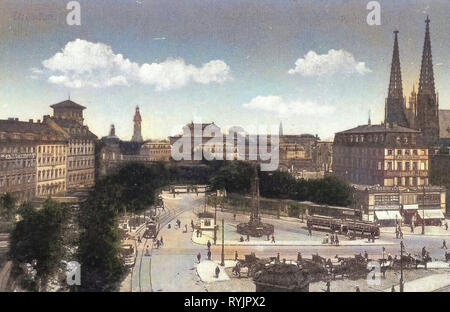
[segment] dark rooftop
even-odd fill
[[[72,108],[83,109],[87,108],[70,100],[66,100],[52,105],[49,107],[54,108]]]
[[[368,133],[420,133],[420,132],[414,129],[412,129],[396,125],[388,126],[387,126],[383,124],[379,125],[361,125],[357,127],[347,130],[338,133],[350,134],[355,133],[355,134]]]

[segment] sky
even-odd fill
[[[117,135],[126,140],[132,137],[134,108],[138,105],[143,119],[142,130],[144,139],[166,138],[181,131],[181,126],[192,121],[214,122],[225,129],[231,126],[258,127],[261,133],[282,121],[285,134],[316,133],[324,140],[333,140],[334,133],[367,123],[369,112],[373,123],[382,122],[384,115],[384,105],[388,87],[393,43],[393,30],[398,29],[404,93],[408,97],[414,83],[418,82],[426,19],[429,14],[436,86],[440,99],[440,108],[450,109],[449,69],[450,43],[450,2],[446,0],[421,1],[415,0],[378,1],[381,6],[381,25],[367,24],[368,1],[354,0],[226,0],[190,0],[186,1],[158,0],[110,0],[80,1],[80,25],[67,25],[67,0],[0,0],[0,119],[17,116],[20,120],[37,119],[52,113],[49,106],[68,98],[84,106],[85,123],[99,137],[107,135],[111,124],[115,124]]]

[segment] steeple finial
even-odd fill
[[[371,125],[371,111],[369,108],[368,115],[368,125]]]

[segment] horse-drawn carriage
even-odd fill
[[[236,275],[241,276],[242,271],[246,271],[247,275],[247,277],[252,277],[256,274],[255,273],[261,270],[267,265],[269,264],[271,260],[269,259],[261,259],[256,257],[255,253],[251,253],[250,255],[245,255],[245,259],[244,260],[238,259],[236,264],[232,271],[233,274]]]

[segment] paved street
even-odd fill
[[[218,281],[214,283],[206,283],[200,279],[197,270],[198,262],[196,256],[199,252],[203,260],[207,259],[207,249],[205,245],[196,243],[192,241],[193,234],[190,227],[191,220],[197,220],[194,211],[199,211],[204,203],[203,194],[180,194],[175,198],[165,194],[164,199],[166,210],[161,216],[163,221],[159,237],[163,237],[165,245],[158,249],[153,248],[150,256],[141,256],[144,251],[144,243],[140,245],[136,266],[133,273],[132,286],[133,291],[224,291],[229,290],[254,291],[254,285],[250,280],[246,279],[239,280],[234,278],[228,281]],[[267,238],[261,238],[259,244],[252,237],[251,244],[244,245],[237,243],[232,245],[231,241],[237,241],[239,236],[235,231],[236,224],[247,221],[248,216],[238,215],[235,221],[232,214],[218,211],[218,220],[225,219],[226,228],[225,239],[228,243],[225,247],[225,259],[234,259],[236,250],[240,258],[254,251],[258,257],[272,257],[280,253],[280,259],[295,260],[299,251],[308,258],[317,253],[323,257],[332,258],[336,255],[343,256],[350,256],[367,251],[370,258],[377,259],[382,257],[382,246],[393,255],[399,254],[399,240],[395,239],[395,235],[391,233],[382,233],[381,240],[377,240],[375,244],[368,243],[364,240],[353,241],[351,245],[345,245],[346,239],[342,237],[340,246],[321,245],[316,243],[324,237],[324,232],[313,231],[313,236],[309,237],[303,224],[296,220],[280,220],[269,218],[262,221],[275,224],[275,236],[279,239],[306,242],[300,245],[288,245],[270,244],[264,241]],[[444,252],[441,248],[443,239],[447,239],[450,244],[450,236],[435,236],[405,235],[404,242],[408,253],[419,254],[423,246],[427,247],[434,261],[443,259]],[[410,270],[405,276],[406,282],[432,275],[448,273],[450,269]],[[361,290],[372,291],[381,291],[393,285],[398,278],[398,274],[392,271],[392,275],[388,278],[378,287],[373,288],[360,286]],[[219,230],[217,244],[211,248],[213,261],[219,262],[221,257],[221,235]],[[321,291],[322,284],[311,285],[311,291]],[[351,288],[345,280],[339,287],[351,291]],[[445,289],[450,283],[440,281],[439,289]],[[176,218],[181,221],[181,229],[177,228],[175,224]],[[184,232],[184,225],[188,224],[188,233]],[[231,270],[227,268],[227,273],[231,278]],[[410,284],[411,289],[415,289],[415,284]],[[438,266],[447,266],[444,262]],[[167,228],[170,222],[171,228]]]

